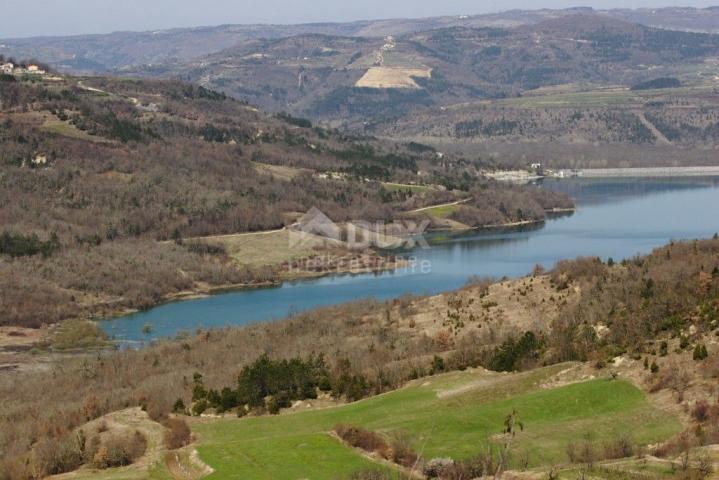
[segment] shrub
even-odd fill
[[[507,340],[499,347],[495,351],[488,363],[489,369],[496,371],[514,371],[520,369],[523,363],[537,361],[540,352],[544,345],[544,340],[536,335],[532,332],[527,332],[517,340],[511,339]]]
[[[696,403],[696,404],[692,412],[692,415],[695,420],[700,423],[706,422],[709,418],[710,408],[709,404],[705,401],[700,401]]]
[[[192,408],[192,414],[195,416],[199,416],[203,414],[207,409],[208,405],[207,401],[203,399],[195,403]]]
[[[358,427],[340,424],[335,427],[334,431],[340,438],[352,446],[371,453],[376,453],[385,458],[389,458],[391,451],[390,447],[384,438],[377,434],[368,430]]]
[[[59,350],[80,349],[87,349],[99,347],[103,347],[107,345],[107,337],[103,330],[94,323],[83,320],[66,320],[61,325],[57,332],[52,339],[52,344],[54,348]]]
[[[443,477],[445,473],[446,473],[455,466],[454,460],[450,458],[435,458],[427,462],[423,467],[423,474],[430,479]]]
[[[191,443],[191,430],[184,420],[176,418],[170,418],[163,424],[167,429],[164,436],[164,442],[166,447],[171,450],[181,448]]]
[[[147,448],[147,442],[144,436],[138,430],[131,434],[113,435],[101,445],[95,454],[92,463],[95,468],[103,469],[130,465],[144,454]]]
[[[185,244],[187,248],[190,252],[195,253],[199,255],[212,255],[221,256],[226,254],[226,250],[224,246],[220,245],[200,242],[194,242],[190,243]]]
[[[636,450],[633,442],[627,436],[622,436],[604,444],[603,459],[616,459],[627,458],[633,456]]]
[[[702,361],[708,358],[708,353],[705,345],[703,344],[697,344],[695,347],[693,354],[693,359],[696,361]]]
[[[186,414],[186,407],[184,401],[180,398],[178,398],[176,402],[173,404],[172,413],[179,414]]]
[[[394,436],[391,445],[391,455],[390,460],[397,464],[408,468],[413,467],[417,464],[419,457],[412,449],[409,438],[406,435],[398,434]]]
[[[54,232],[49,241],[41,241],[38,236],[34,234],[26,236],[21,234],[5,232],[0,235],[0,255],[5,254],[14,257],[31,256],[41,254],[45,257],[49,257],[53,253],[60,248],[58,236]]]
[[[443,358],[439,356],[435,355],[432,362],[431,371],[434,374],[440,373],[445,371],[445,362]]]
[[[70,435],[60,439],[48,438],[40,440],[33,449],[32,456],[32,468],[42,476],[52,475],[64,473],[72,471],[80,467],[83,460],[82,453],[77,442]]]

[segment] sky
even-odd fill
[[[0,38],[26,37],[44,35],[67,35],[110,32],[127,30],[140,31],[184,27],[226,24],[336,22],[366,19],[393,18],[413,18],[431,16],[489,13],[512,9],[565,8],[579,5],[597,8],[622,8],[676,6],[706,7],[719,4],[719,0],[676,0],[672,1],[652,0],[361,0],[352,2],[341,0],[2,0],[0,8]]]

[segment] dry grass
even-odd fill
[[[311,173],[312,171],[308,169],[298,168],[278,165],[274,165],[256,162],[252,162],[258,173],[269,175],[280,180],[289,181],[304,173]]]
[[[62,121],[53,116],[46,118],[41,128],[44,132],[52,133],[72,138],[94,142],[107,142],[107,139],[91,135],[83,131],[78,129],[73,125],[66,121]]]
[[[205,242],[222,245],[229,256],[239,264],[258,267],[279,265],[289,261],[309,257],[330,246],[331,241],[316,237],[308,236],[301,245],[292,245],[289,230],[281,230],[244,234],[228,235],[205,237],[197,240]]]
[[[424,78],[431,78],[431,69],[405,68],[372,67],[355,83],[355,87],[384,89],[393,88],[400,88],[419,89],[420,87],[415,81],[413,77]]]

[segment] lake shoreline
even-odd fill
[[[673,239],[709,238],[719,229],[719,219],[706,208],[700,215],[687,215],[687,206],[714,204],[719,194],[719,181],[662,181],[642,182],[626,180],[600,182],[556,179],[545,187],[568,194],[576,200],[576,215],[561,215],[572,212],[548,210],[544,223],[523,221],[497,225],[493,228],[479,228],[440,232],[434,237],[427,231],[427,240],[433,249],[405,252],[418,267],[395,275],[359,276],[355,279],[296,282],[281,289],[245,294],[241,292],[232,296],[165,308],[101,325],[106,332],[120,341],[143,343],[155,338],[170,338],[179,330],[190,331],[277,320],[290,313],[349,302],[362,298],[374,298],[380,301],[410,295],[437,294],[456,290],[466,284],[467,278],[520,278],[539,265],[549,270],[561,260],[588,256],[621,259],[649,252]],[[140,331],[146,322],[154,327],[153,335],[145,336]]]
[[[580,178],[602,179],[617,178],[661,178],[684,177],[698,177],[719,176],[719,166],[700,166],[696,167],[643,167],[621,168],[589,169],[579,169],[573,172]],[[554,178],[564,178],[555,176]]]
[[[330,271],[311,272],[309,271],[281,272],[276,279],[253,283],[227,284],[214,286],[202,285],[197,288],[167,295],[162,299],[145,309],[123,309],[103,315],[101,319],[96,316],[88,316],[79,319],[94,322],[102,322],[116,319],[135,314],[168,304],[178,302],[207,298],[217,295],[253,290],[279,288],[288,282],[294,282],[334,277],[354,276],[367,274],[397,271],[408,266],[410,262],[401,258],[395,258],[394,260],[381,263],[379,267],[349,268]],[[455,232],[459,233],[476,232],[516,228],[531,225],[542,225],[553,218],[538,219],[475,227],[441,229],[427,229],[431,233],[438,233]],[[576,208],[547,210],[547,214],[576,213]],[[387,258],[376,253],[376,258]]]

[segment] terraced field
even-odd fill
[[[346,423],[361,426],[388,436],[399,434],[407,436],[415,449],[425,460],[438,457],[469,458],[481,452],[489,439],[501,432],[504,416],[516,409],[527,427],[517,438],[516,448],[527,460],[530,468],[566,462],[566,447],[569,442],[589,437],[597,441],[610,440],[628,432],[634,441],[644,444],[660,441],[678,432],[681,428],[678,421],[650,405],[643,393],[628,382],[621,380],[597,379],[546,390],[540,386],[568,365],[558,365],[523,374],[507,375],[475,371],[454,373],[416,382],[401,390],[345,406],[269,417],[207,421],[192,426],[198,437],[200,458],[215,469],[212,479],[248,478],[259,479],[292,478],[330,479],[343,478],[355,471],[377,466],[357,453],[346,448],[328,434],[337,423]]]

